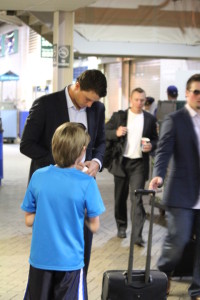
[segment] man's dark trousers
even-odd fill
[[[114,176],[115,188],[115,217],[118,229],[122,227],[126,229],[127,227],[127,201],[129,193],[129,186],[130,188],[130,194],[131,206],[132,208],[133,201],[137,201],[135,219],[135,223],[137,230],[135,233],[136,237],[136,241],[140,241],[142,237],[142,233],[143,227],[145,220],[146,214],[143,205],[142,199],[135,198],[134,191],[139,188],[143,189],[145,184],[143,159],[131,159],[124,157],[122,163],[123,169],[127,177],[122,177]]]

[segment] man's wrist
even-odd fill
[[[162,187],[163,185],[163,178],[161,177],[159,177],[160,183],[158,184],[158,188]]]
[[[97,162],[99,166],[99,172],[101,170],[102,166],[102,165],[99,159],[95,158],[92,159],[92,160]]]

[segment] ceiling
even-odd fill
[[[7,0],[0,2],[0,18],[1,24],[7,23],[14,24],[18,26],[25,23],[48,40],[53,42],[53,13],[56,11],[75,11],[74,38],[74,47],[79,55],[96,55],[139,56],[200,58],[200,0],[104,0],[34,0]]]
[[[5,1],[1,1],[0,5],[0,9],[3,10],[17,10],[32,11],[49,12],[53,12],[58,10],[61,11],[74,11],[82,7],[86,7],[93,3],[97,2],[93,0],[47,0],[43,1],[39,0],[17,0],[19,1],[13,0],[7,0]]]

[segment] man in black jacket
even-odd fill
[[[186,95],[187,103],[184,108],[170,114],[165,118],[162,124],[153,172],[153,178],[149,186],[150,189],[157,189],[157,187],[162,185],[167,171],[167,179],[163,196],[163,202],[167,211],[168,230],[164,242],[161,256],[158,261],[158,269],[168,274],[169,277],[180,260],[185,247],[194,232],[196,236],[196,249],[194,257],[193,278],[189,291],[192,300],[200,300],[200,74],[195,74],[188,79],[186,87]]]
[[[142,237],[142,232],[146,214],[143,205],[142,199],[136,200],[134,194],[134,190],[140,188],[144,188],[145,182],[148,178],[149,174],[149,153],[155,149],[158,137],[157,132],[156,118],[149,113],[143,110],[143,108],[146,98],[144,90],[140,88],[136,88],[131,92],[130,101],[130,108],[125,111],[119,111],[113,114],[111,118],[106,125],[106,140],[109,142],[113,142],[116,154],[108,169],[114,176],[115,190],[114,194],[115,198],[115,218],[118,230],[117,234],[119,238],[126,238],[127,218],[127,200],[129,193],[129,186],[131,203],[137,200],[136,211],[136,244],[140,246],[144,246],[144,241]],[[141,147],[141,141],[142,137],[147,138],[147,142]]]
[[[80,166],[81,169],[85,166],[88,168],[87,173],[91,176],[95,177],[97,173],[102,167],[103,159],[105,148],[105,106],[99,101],[101,97],[106,96],[107,90],[107,83],[104,74],[98,70],[87,70],[78,77],[75,83],[67,86],[63,90],[43,96],[40,98],[35,100],[30,110],[21,139],[20,148],[21,153],[31,158],[30,176],[31,178],[33,172],[39,168],[52,164],[54,164],[51,148],[51,141],[54,133],[58,126],[68,121],[83,123],[87,129],[90,136],[91,140],[87,148],[85,160]],[[85,225],[85,268],[86,274],[89,264],[91,247],[92,243],[92,234]]]

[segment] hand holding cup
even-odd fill
[[[141,148],[142,152],[147,152],[151,151],[152,146],[150,142],[150,139],[146,137],[142,137],[141,142]]]

